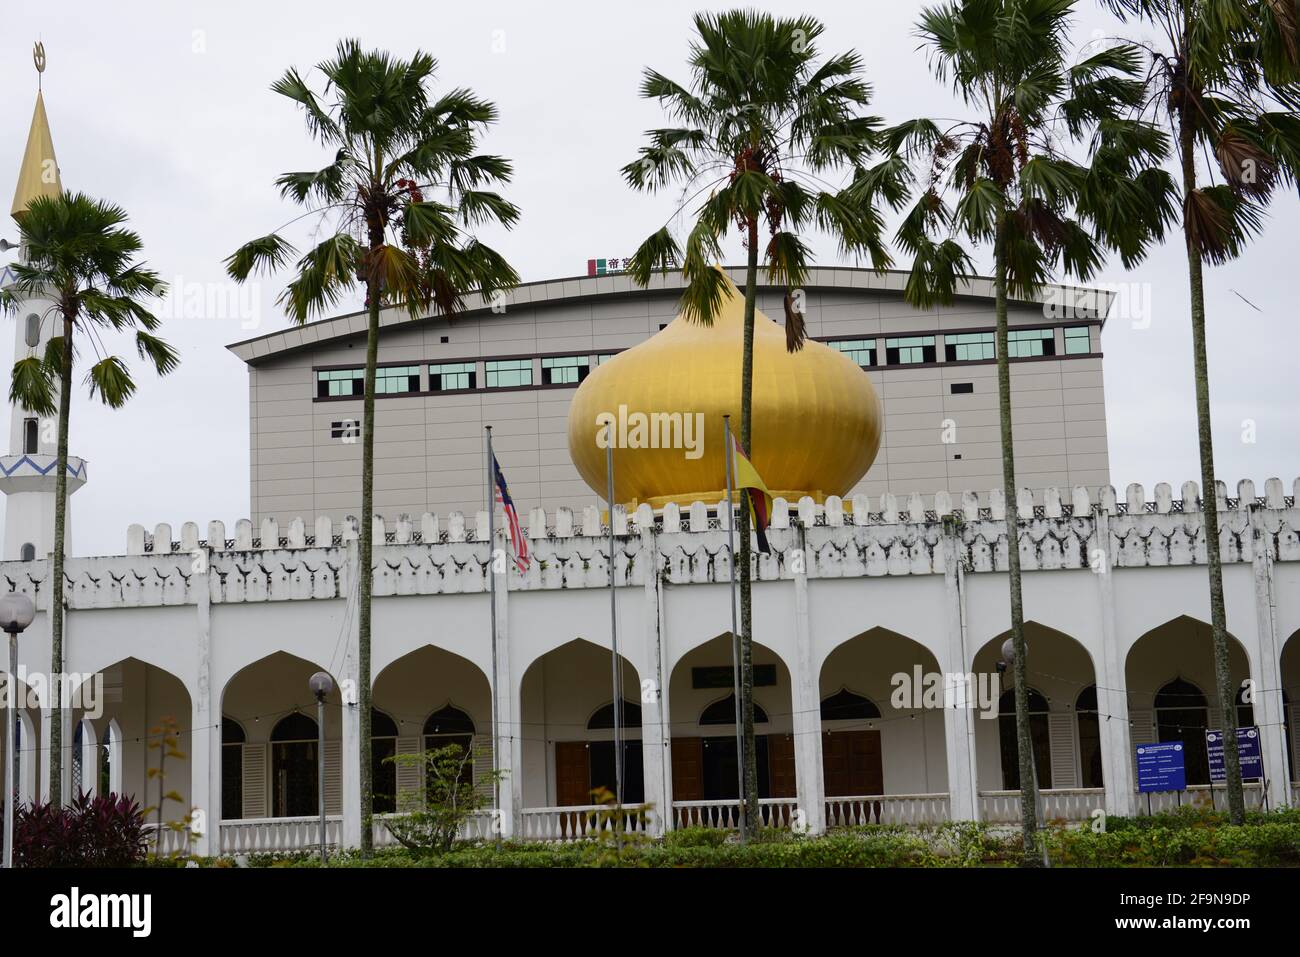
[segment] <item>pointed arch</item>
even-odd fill
[[[596,709],[589,718],[586,725],[588,730],[599,730],[612,729],[614,725],[614,705],[612,701]],[[642,711],[640,705],[631,702],[623,697],[619,715],[621,728],[640,728],[642,724]]]
[[[821,721],[860,720],[876,720],[882,717],[879,707],[868,697],[853,691],[842,685],[838,691],[821,699],[820,706]]]
[[[735,725],[736,701],[734,693],[730,693],[725,696],[711,703],[704,708],[699,716],[698,723],[701,727],[717,725]],[[755,701],[754,706],[754,724],[769,724],[768,712]]]

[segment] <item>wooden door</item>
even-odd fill
[[[703,768],[702,739],[698,737],[676,738],[671,739],[672,788],[674,801],[703,800]]]
[[[769,779],[769,795],[774,798],[792,798],[797,796],[794,748],[793,736],[789,734],[768,734],[767,738]]]
[[[874,795],[883,793],[883,764],[879,731],[835,731],[823,736],[823,766],[825,793],[829,797]]]
[[[556,806],[573,806],[590,804],[589,761],[586,742],[580,741],[555,743],[556,766]]]

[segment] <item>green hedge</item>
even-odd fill
[[[620,848],[605,840],[565,844],[465,842],[447,853],[419,855],[402,848],[384,848],[365,861],[354,851],[331,854],[330,867],[452,868],[727,867],[945,867],[1015,866],[1022,853],[1016,829],[975,823],[951,823],[926,827],[874,826],[838,830],[819,838],[799,837],[787,831],[765,830],[749,844],[740,845],[734,832],[697,828],[675,831],[658,841],[633,836]],[[1300,809],[1250,814],[1244,826],[1228,826],[1224,814],[1185,808],[1179,812],[1144,818],[1108,818],[1105,832],[1093,832],[1091,824],[1047,830],[1044,836],[1052,866],[1074,867],[1265,866],[1300,866]],[[319,860],[313,852],[251,855],[246,862],[253,867],[319,867]],[[211,858],[198,862],[200,866],[234,867],[232,858]],[[178,866],[164,859],[155,866]]]

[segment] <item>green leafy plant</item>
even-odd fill
[[[174,717],[166,716],[155,726],[149,729],[148,750],[158,752],[158,765],[147,769],[147,778],[158,782],[159,797],[157,805],[145,809],[144,814],[152,812],[156,815],[156,829],[152,839],[155,859],[162,857],[163,833],[168,832],[178,835],[177,846],[166,855],[175,861],[197,860],[192,849],[194,839],[199,835],[195,808],[186,804],[182,795],[174,789],[165,791],[166,763],[168,758],[182,760],[187,756],[180,748],[181,731]],[[165,805],[169,802],[179,804],[186,808],[185,814],[178,819],[164,821]]]
[[[385,827],[401,845],[419,853],[446,853],[455,845],[465,825],[473,814],[492,803],[489,795],[494,784],[502,779],[504,772],[495,770],[485,772],[474,779],[475,755],[487,753],[487,748],[466,749],[457,743],[416,753],[391,755],[383,760],[387,763],[418,769],[424,782],[423,788],[402,790],[397,796],[398,807],[413,809],[384,819]]]

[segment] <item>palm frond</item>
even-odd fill
[[[145,331],[136,331],[136,342],[137,352],[140,358],[150,362],[158,375],[165,375],[171,372],[179,365],[180,359],[179,353],[169,344]]]
[[[92,399],[98,396],[103,404],[113,409],[121,408],[136,391],[136,386],[126,366],[118,356],[108,356],[91,366],[85,378]]]
[[[666,226],[651,235],[638,247],[626,269],[637,285],[644,287],[649,283],[651,276],[655,273],[665,274],[680,263],[682,255],[681,248]]]
[[[228,275],[239,282],[245,281],[248,277],[256,272],[272,273],[280,268],[292,257],[297,254],[297,250],[279,235],[273,233],[248,242],[242,246],[224,260]]]
[[[16,361],[13,366],[9,394],[9,403],[39,416],[50,417],[57,415],[56,388],[56,378],[42,360],[35,356],[28,356]]]

